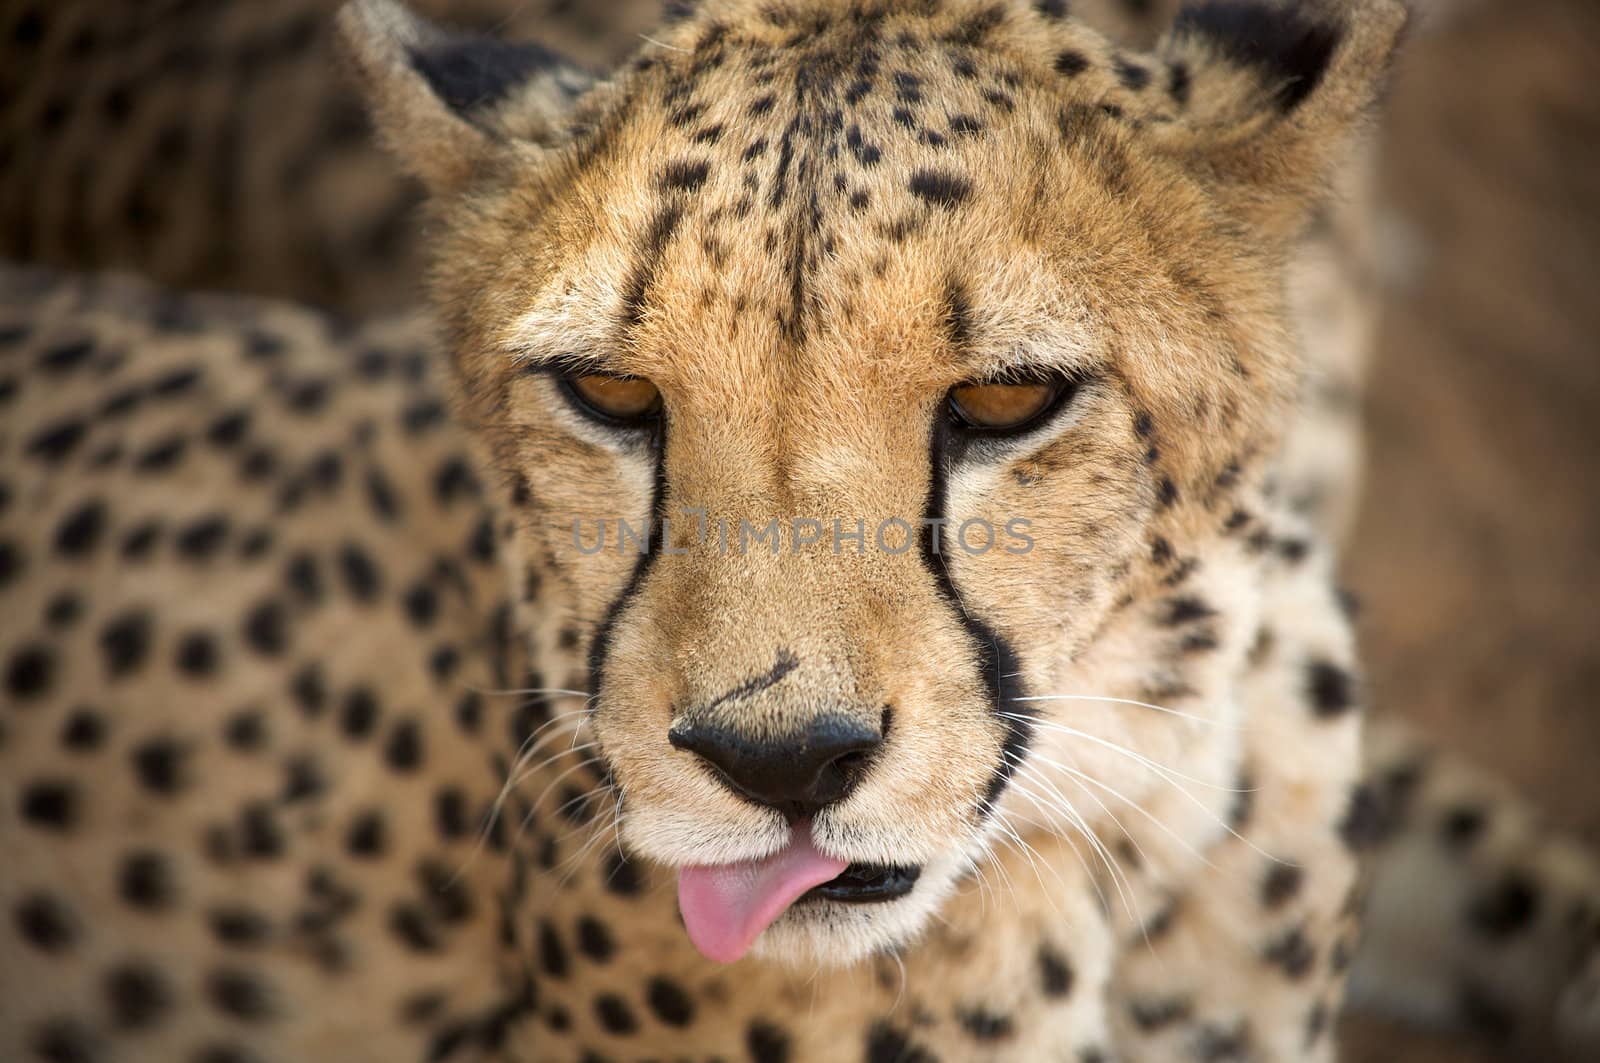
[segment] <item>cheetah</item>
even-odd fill
[[[385,141],[430,193],[433,313],[358,324],[306,309],[7,270],[0,343],[24,353],[8,383],[0,586],[19,620],[5,631],[3,905],[21,962],[0,966],[0,1044],[19,1059],[1328,1059],[1359,906],[1357,854],[1463,808],[1463,783],[1403,748],[1362,773],[1359,669],[1332,571],[1335,517],[1307,508],[1294,445],[1303,371],[1283,284],[1296,244],[1371,105],[1404,13],[1388,0],[1325,3],[1294,15],[1251,4],[1199,4],[1149,53],[1116,47],[1049,4],[717,0],[683,11],[611,79],[575,93],[570,68],[546,50],[442,33],[385,0],[359,0],[340,23]],[[1459,899],[1514,942],[1536,985],[1472,953],[1480,995],[1579,1026],[1593,1008],[1593,866],[1556,846],[1536,849],[1564,910],[1546,923],[1504,869],[1524,854],[1480,846],[1489,893]],[[1374,922],[1395,931],[1423,923],[1398,860],[1379,867]]]

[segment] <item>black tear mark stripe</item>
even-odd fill
[[[605,664],[616,623],[627,608],[659,554],[665,526],[667,489],[665,469],[667,419],[664,411],[657,422],[651,442],[654,458],[650,505],[651,519],[650,533],[629,577],[623,588],[608,607],[589,649],[587,663],[591,702],[602,690]]]
[[[1001,759],[988,785],[980,811],[986,816],[993,813],[995,805],[1026,752],[1034,730],[1028,720],[1015,718],[1029,714],[1021,698],[1025,695],[1020,662],[1010,643],[982,620],[970,614],[959,597],[946,563],[946,554],[934,551],[933,529],[941,526],[946,515],[948,476],[952,448],[949,428],[942,416],[937,414],[930,436],[930,483],[919,544],[922,559],[942,594],[978,652],[982,680],[990,695],[992,709],[1006,726]]]

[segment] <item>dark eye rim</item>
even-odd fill
[[[630,417],[621,417],[601,409],[585,398],[574,382],[579,378],[589,376],[606,376],[619,380],[635,380],[644,378],[626,374],[603,373],[592,369],[586,370],[555,369],[551,372],[559,390],[571,406],[587,418],[609,427],[622,430],[637,431],[651,428],[662,418],[663,406],[658,388],[655,402],[650,409],[641,414]]]
[[[945,413],[954,429],[972,438],[999,439],[1022,436],[1034,431],[1055,418],[1075,397],[1087,381],[1086,377],[1057,373],[1023,374],[1012,373],[994,377],[965,381],[949,389],[944,400]],[[1012,425],[994,426],[974,423],[964,416],[955,394],[960,387],[1003,385],[1048,385],[1054,389],[1049,399],[1032,415]]]

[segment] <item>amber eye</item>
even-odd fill
[[[968,428],[983,431],[1021,430],[1057,406],[1072,389],[1072,385],[1064,381],[1034,381],[1030,382],[998,382],[965,384],[951,390],[948,401],[951,413],[958,423]]]
[[[658,413],[661,407],[661,395],[655,385],[644,378],[603,374],[587,374],[564,377],[562,382],[581,408],[603,420],[633,424],[646,420]]]

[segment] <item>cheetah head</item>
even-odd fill
[[[524,625],[549,676],[570,656],[592,692],[583,716],[619,797],[621,838],[636,854],[678,870],[680,906],[696,946],[722,962],[754,950],[792,962],[842,963],[908,942],[1004,839],[1095,833],[1173,786],[1176,769],[1228,783],[1233,680],[1254,633],[1251,552],[1238,531],[1257,504],[1298,383],[1297,349],[1284,313],[1283,264],[1328,175],[1373,97],[1404,15],[1397,0],[1328,0],[1279,11],[1255,2],[1191,5],[1153,53],[1125,52],[1046,5],[969,0],[707,0],[668,25],[609,79],[587,76],[540,49],[444,34],[387,0],[356,0],[341,22],[385,139],[432,193],[434,306],[452,355],[461,414],[503,481],[510,563],[540,589]]]

